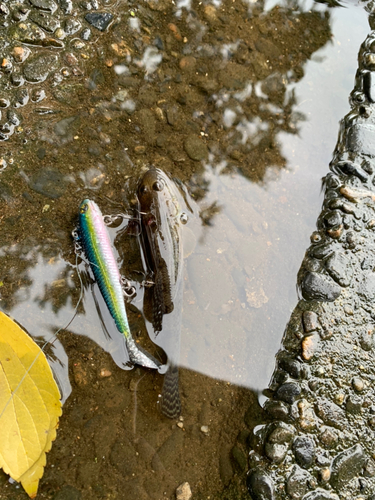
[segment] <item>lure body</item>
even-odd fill
[[[100,291],[120,333],[124,335],[130,359],[132,363],[151,368],[158,369],[158,362],[148,353],[140,349],[136,344],[131,334],[127,318],[121,281],[121,277],[108,233],[103,220],[103,216],[97,204],[91,200],[86,199],[80,204],[79,217],[79,231],[83,249],[92,270]]]

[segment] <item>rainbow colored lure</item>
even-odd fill
[[[102,295],[120,333],[124,335],[131,363],[143,366],[148,368],[157,369],[161,365],[149,353],[137,346],[130,332],[126,312],[120,273],[115,258],[108,233],[103,220],[103,216],[97,204],[91,200],[86,199],[80,204],[79,217],[79,235],[83,250],[88,260]]]

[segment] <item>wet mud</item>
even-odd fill
[[[251,428],[262,422],[263,412],[257,403],[257,391],[267,375],[254,373],[250,383],[244,379],[256,358],[272,365],[257,318],[276,317],[275,352],[294,299],[293,290],[297,268],[293,254],[282,272],[274,257],[278,251],[276,221],[265,212],[267,186],[288,171],[288,160],[280,136],[297,137],[307,117],[301,112],[293,86],[303,81],[308,62],[332,40],[332,8],[320,3],[307,7],[297,2],[267,6],[262,2],[251,3],[226,1],[220,4],[192,2],[78,2],[45,0],[0,2],[0,307],[23,325],[37,341],[53,340],[53,333],[71,319],[81,291],[71,233],[76,224],[78,205],[86,197],[96,200],[104,214],[134,213],[138,181],[151,164],[182,181],[201,210],[195,231],[199,247],[185,263],[181,365],[210,367],[203,373],[180,367],[181,420],[168,420],[157,410],[163,377],[142,369],[122,370],[122,348],[107,318],[98,316],[91,282],[80,264],[85,293],[76,318],[47,352],[66,400],[57,438],[48,459],[38,498],[61,500],[138,497],[144,500],[174,499],[177,486],[188,480],[195,499],[249,498],[245,480]],[[142,306],[139,241],[113,226],[111,232],[123,273],[137,284],[137,298],[126,305],[131,330],[140,343],[150,349]],[[351,290],[353,280],[339,271],[347,262],[338,254],[313,257],[321,265],[310,268],[302,288],[310,295],[323,288],[323,299]],[[23,499],[27,496],[0,471],[0,499]],[[305,249],[301,236],[310,230],[308,217],[293,221],[294,232],[280,246],[297,242]],[[334,235],[343,208],[330,209],[324,227]],[[271,204],[275,215],[279,207],[295,203],[285,188]],[[279,294],[280,280],[273,278],[280,272],[282,282],[292,279],[287,293]],[[245,182],[260,188],[258,194],[249,200]],[[294,389],[286,379],[283,390],[289,399]],[[278,484],[282,468],[272,466]],[[236,199],[236,204],[225,206],[223,198]],[[343,239],[350,232],[343,221]],[[344,202],[360,210],[352,200]],[[261,465],[260,478],[268,467]],[[286,218],[295,218],[292,208]],[[233,376],[227,381],[227,366]],[[273,277],[267,284],[268,268]],[[254,392],[240,385],[255,387]]]

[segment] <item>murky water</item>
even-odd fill
[[[85,290],[75,318],[47,350],[65,399],[64,416],[40,488],[40,498],[131,498],[150,499],[173,498],[177,485],[188,480],[195,498],[223,498],[223,489],[245,469],[246,456],[230,452],[240,431],[239,444],[246,439],[245,412],[252,403],[256,420],[256,394],[267,385],[286,323],[297,299],[296,275],[320,208],[320,178],[326,173],[338,132],[338,122],[348,110],[347,101],[354,80],[358,48],[369,30],[364,7],[349,3],[335,8],[310,2],[164,2],[103,4],[100,8],[116,15],[104,34],[92,27],[91,40],[83,42],[80,37],[67,41],[63,62],[45,82],[39,81],[28,87],[47,93],[44,101],[21,107],[22,125],[13,127],[8,142],[0,142],[1,154],[7,165],[0,176],[0,306],[42,344],[71,321],[81,292],[71,235],[79,203],[85,197],[94,198],[105,214],[132,213],[137,181],[151,163],[183,181],[195,200],[202,215],[191,224],[197,242],[185,265],[181,359],[182,421],[176,426],[157,411],[162,376],[139,369],[124,372],[124,345],[101,302],[101,298],[80,265]],[[141,282],[138,238],[127,235],[125,225],[111,229],[124,275]],[[142,289],[138,286],[138,294],[128,308],[131,329],[144,345],[148,338],[142,313]],[[0,476],[0,498],[26,498],[16,486],[7,484],[5,476]],[[14,95],[5,83],[1,96]],[[245,493],[240,484],[236,499]]]

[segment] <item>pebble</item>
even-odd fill
[[[17,46],[13,48],[12,54],[14,59],[17,63],[21,63],[25,61],[30,54],[32,52],[26,47]]]
[[[344,410],[343,410],[337,405],[326,399],[322,398],[317,398],[315,406],[316,412],[319,417],[328,425],[342,429],[345,425],[346,419],[346,415]]]
[[[197,161],[201,161],[207,159],[208,155],[208,150],[206,145],[200,138],[195,135],[191,135],[187,137],[184,143],[184,147],[186,152],[191,159]]]
[[[293,444],[293,449],[295,456],[297,462],[301,467],[308,468],[312,465],[315,455],[315,445],[312,439],[307,436],[300,436],[296,438]]]
[[[294,500],[300,500],[309,490],[309,482],[311,479],[311,475],[306,471],[297,466],[294,466],[292,471],[287,480],[286,485],[286,490],[289,496]]]
[[[353,377],[352,381],[352,385],[353,389],[357,391],[358,392],[362,392],[364,388],[364,381],[359,377]]]
[[[103,378],[107,378],[112,376],[112,372],[109,370],[104,368],[102,369],[101,369],[100,373],[100,377]]]
[[[345,450],[337,455],[332,462],[331,471],[331,477],[330,482],[333,487],[339,490],[355,477],[359,475],[366,462],[366,457],[361,445],[358,444]]]
[[[208,435],[209,433],[209,427],[205,425],[202,425],[200,429],[203,434]]]
[[[313,301],[313,300],[325,302],[331,302],[335,300],[340,296],[341,292],[341,287],[335,283],[332,279],[321,274],[310,272],[304,276],[301,284],[301,288],[303,297],[307,300]]]
[[[191,488],[188,482],[183,482],[176,490],[176,500],[190,500],[192,497],[192,493]]]
[[[293,403],[297,397],[301,394],[301,389],[299,385],[293,382],[287,382],[279,387],[276,393],[276,397],[282,401],[287,402],[285,403],[293,404]]]
[[[304,332],[309,333],[316,330],[319,326],[317,314],[311,311],[304,311],[303,316],[303,320]]]
[[[353,272],[351,264],[349,260],[343,253],[335,252],[328,258],[325,265],[328,272],[333,279],[341,286],[346,287],[350,285],[353,276]]]
[[[266,474],[260,469],[255,469],[248,474],[246,482],[248,490],[251,496],[252,500],[276,500],[275,488],[273,482],[270,477]]]
[[[315,334],[314,335],[310,335],[306,337],[303,339],[301,344],[302,348],[302,356],[304,359],[308,361],[312,359],[314,355],[319,344],[319,335]]]
[[[195,57],[191,56],[185,56],[180,60],[179,65],[180,69],[184,71],[189,71],[194,69],[196,64],[196,61]]]
[[[329,428],[324,428],[321,433],[319,437],[320,441],[322,445],[329,449],[329,448],[333,448],[337,443],[338,442],[338,438],[334,430]]]
[[[279,423],[270,424],[267,429],[267,435],[264,448],[266,456],[274,463],[281,463],[284,459],[287,453],[290,448],[294,435],[295,431],[293,427],[282,422],[277,422]]]
[[[25,65],[24,70],[24,75],[27,81],[34,83],[39,83],[45,81],[50,74],[52,72],[57,69],[58,61],[58,56],[54,54],[46,53],[42,53],[31,60]]]
[[[105,31],[111,22],[113,18],[112,14],[108,12],[94,12],[86,14],[85,19],[87,22],[97,29],[101,31]]]

